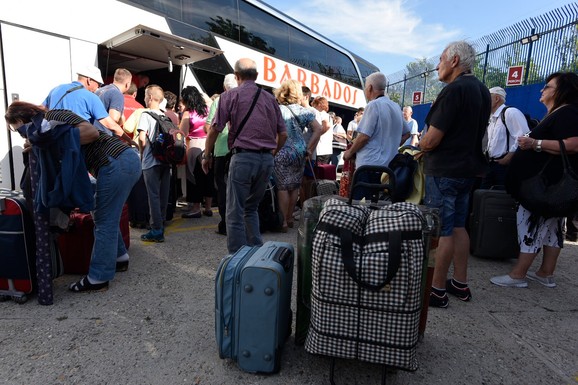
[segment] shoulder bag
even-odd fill
[[[519,193],[519,201],[526,209],[545,218],[570,216],[578,211],[578,177],[572,169],[568,157],[563,140],[559,140],[560,148],[560,155],[562,159],[563,171],[562,177],[554,184],[549,183],[545,170],[555,155],[548,160],[538,174],[521,182]]]
[[[260,94],[262,89],[259,87],[254,97],[250,108],[240,124],[233,137],[232,141],[230,141],[230,150],[226,156],[224,169],[226,175],[228,173],[231,159],[233,154],[232,153],[233,145],[247,121],[253,110]]]

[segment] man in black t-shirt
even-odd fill
[[[439,209],[441,222],[440,238],[436,258],[430,305],[434,307],[447,307],[449,302],[446,291],[464,301],[471,300],[471,293],[467,283],[467,260],[469,256],[470,242],[465,226],[469,210],[469,196],[476,177],[483,174],[487,166],[482,150],[482,140],[487,125],[491,107],[490,95],[487,87],[472,74],[476,53],[472,46],[463,41],[449,43],[443,52],[437,69],[439,80],[447,84],[438,96],[426,118],[427,131],[420,141],[419,146],[424,152],[424,172],[426,176],[425,204],[430,207]],[[452,279],[447,280],[447,274],[452,261],[454,266]]]

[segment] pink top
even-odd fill
[[[189,111],[189,138],[206,138],[207,135],[204,130],[204,126],[207,116],[202,117],[198,115],[196,111],[192,110],[194,111]]]

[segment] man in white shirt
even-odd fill
[[[312,105],[319,113],[316,117],[317,121],[323,126],[323,133],[320,138],[316,150],[316,164],[329,164],[332,156],[333,150],[332,144],[333,140],[333,134],[331,128],[333,125],[333,121],[328,112],[329,110],[329,105],[327,99],[321,96],[318,96],[313,100]]]
[[[524,135],[529,132],[527,121],[523,113],[519,110],[513,107],[508,107],[505,105],[506,93],[504,89],[500,87],[494,87],[489,90],[491,98],[491,112],[489,124],[487,128],[487,146],[485,150],[489,163],[489,169],[482,181],[481,188],[490,188],[493,186],[504,186],[507,168],[513,155],[517,148],[517,138]]]
[[[356,135],[357,128],[360,121],[363,116],[365,108],[361,107],[360,107],[355,114],[354,119],[355,120],[350,121],[347,128],[347,139],[351,142]]]
[[[350,149],[345,151],[343,157],[346,162],[354,156],[356,157],[356,168],[366,165],[377,166],[387,166],[397,153],[403,129],[403,117],[399,106],[385,95],[385,90],[387,86],[387,79],[382,73],[376,72],[367,77],[364,90],[366,98],[370,101],[366,107],[363,120],[359,123],[357,130],[358,134]],[[372,183],[380,183],[381,173],[362,174],[358,181]],[[353,193],[353,199],[360,200],[364,197],[370,198],[374,191],[364,188],[358,188]]]
[[[403,108],[403,112],[404,124],[406,125],[406,129],[409,135],[403,144],[404,145],[418,146],[419,138],[418,124],[416,120],[412,118],[413,110],[411,106],[406,106]]]

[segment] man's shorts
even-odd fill
[[[471,190],[474,184],[475,178],[458,178],[434,177],[426,175],[425,184],[425,195],[424,202],[427,207],[439,209],[439,213],[441,222],[441,229],[440,236],[451,236],[454,228],[464,228],[469,215],[469,202]]]

